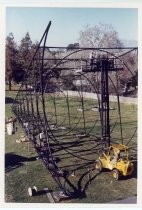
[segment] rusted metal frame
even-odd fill
[[[137,47],[119,47],[113,48],[107,47],[109,48],[103,47],[105,48],[101,47],[80,47],[76,48],[72,48],[66,51],[69,52],[67,51],[78,50],[126,50],[124,49],[129,50],[134,49],[134,50],[139,48]],[[67,47],[61,46],[60,47],[54,46],[45,46],[45,49],[67,49]],[[42,48],[43,48],[43,46],[39,46]]]
[[[71,127],[71,123],[70,114],[70,110],[69,101],[68,92],[67,90],[67,95],[66,99],[67,103],[68,115],[69,125],[69,129]]]
[[[45,107],[44,91],[43,86],[43,64],[44,60],[42,59],[41,69],[40,70],[40,74],[41,90],[42,104],[44,119],[44,129],[47,142],[48,146],[48,150],[50,158],[54,168],[55,168],[55,176],[53,176],[54,178],[61,190],[65,190],[64,189],[61,182],[59,177],[58,174],[56,167],[56,165],[53,159],[52,153],[50,148],[50,144],[49,141],[50,137],[48,133],[49,132],[48,129],[49,127],[46,114]],[[46,31],[44,39],[44,45],[42,53],[42,57],[43,59],[44,58],[45,48],[46,41],[48,33],[50,26],[50,24],[49,24]]]
[[[81,104],[82,110],[83,124],[85,133],[86,135],[86,123],[85,118],[84,105],[83,91],[82,83],[82,79],[80,75],[81,87]]]
[[[32,120],[31,118],[32,122],[29,124],[32,124],[32,129],[35,129],[36,125],[35,124],[35,115],[33,101],[33,96],[32,91],[34,90],[30,90],[29,93],[29,97],[31,108]],[[32,66],[33,66],[32,70],[33,68],[33,73],[35,73],[34,64],[34,62]],[[31,83],[32,85],[32,82]]]
[[[56,101],[56,97],[54,93],[53,100],[54,107],[55,113],[55,122],[57,126],[57,114]]]
[[[105,117],[105,121],[107,119],[106,115]],[[44,59],[45,58],[41,59],[44,60]],[[38,102],[38,97],[37,100]],[[62,58],[61,60],[63,60]],[[42,48],[42,47],[41,46],[41,48]],[[46,48],[46,47],[45,46],[45,48]],[[76,48],[75,47],[75,49],[76,49]],[[85,47],[85,49],[86,49],[86,48]],[[106,49],[106,48],[105,47],[105,49]],[[55,68],[54,67],[54,69],[55,69]],[[52,70],[53,70],[53,69],[52,68]],[[38,109],[38,111],[39,111],[39,110]],[[38,122],[39,122],[39,121],[38,120]],[[48,122],[47,121],[47,123],[48,123]]]
[[[36,100],[35,99],[36,107],[36,114],[37,112],[36,116],[38,120],[37,122],[37,126],[40,134],[43,130],[41,128],[41,122],[43,125],[43,122],[40,115],[39,108],[39,95],[35,90],[35,94]],[[40,54],[39,50],[37,56],[38,56],[37,59],[37,64],[36,62],[37,66],[37,71],[40,71],[40,61],[39,60]],[[36,86],[36,81],[35,84]]]
[[[47,61],[45,60],[49,61],[51,60],[54,61],[61,61],[63,59],[61,58],[44,58],[43,60]],[[73,58],[65,58],[64,61],[67,61],[65,63],[68,61],[80,61],[81,59]],[[83,60],[81,61],[86,61],[86,59],[82,59]],[[36,59],[37,58],[33,59],[36,60]]]

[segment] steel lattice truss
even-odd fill
[[[67,193],[71,192],[78,193],[77,189],[71,184],[70,175],[75,171],[84,169],[93,164],[96,158],[97,152],[107,147],[112,143],[119,143],[128,144],[136,146],[136,115],[133,120],[126,129],[130,129],[129,136],[125,134],[127,121],[130,112],[133,116],[133,108],[126,113],[121,110],[120,100],[120,96],[127,94],[130,85],[134,77],[134,73],[137,69],[137,48],[80,48],[68,49],[64,47],[46,47],[46,41],[51,22],[49,22],[25,75],[24,81],[19,90],[13,105],[13,111],[19,121],[22,125],[26,133],[61,190]],[[89,60],[89,54],[94,51],[94,60]],[[66,166],[66,159],[70,159],[70,166]],[[128,83],[122,82],[127,74]],[[134,91],[136,91],[136,86],[134,85]],[[134,60],[130,63],[131,57]],[[114,98],[115,102],[110,101]]]

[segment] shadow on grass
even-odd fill
[[[135,161],[133,162],[134,168],[133,173],[131,175],[127,176],[123,176],[121,179],[121,180],[125,180],[133,178],[137,179],[137,161]]]
[[[75,186],[70,182],[68,178],[65,178],[65,183],[73,190],[70,193],[72,200],[73,198],[77,198],[81,199],[86,198],[86,193],[87,189],[91,183],[91,181],[92,181],[101,173],[98,173],[92,176],[93,177],[89,176],[90,172],[88,171],[86,172],[80,176],[79,180],[78,181],[77,186]],[[88,175],[89,177],[88,181],[84,182],[85,181],[84,179],[85,177],[85,180]]]
[[[5,100],[5,104],[9,104],[18,103],[16,100],[10,97],[6,97]]]
[[[132,176],[133,178],[137,178],[137,161],[133,162],[134,166],[134,170]]]
[[[36,159],[36,157],[34,157],[28,158],[23,156],[17,155],[13,153],[6,153],[5,156],[5,172],[8,172],[19,167],[23,165],[23,162],[35,161]]]
[[[90,170],[86,172],[80,176],[78,181],[77,184],[78,185],[73,185],[73,183],[71,183],[71,181],[67,178],[65,178],[65,186],[68,185],[71,190],[72,190],[70,194],[71,194],[71,198],[73,199],[77,198],[81,199],[86,198],[86,192],[89,186],[94,179],[98,176],[99,176],[100,173],[98,172],[92,175],[92,169],[90,172]],[[122,180],[126,180],[134,178],[137,178],[137,162],[134,162],[134,171],[132,175],[130,176],[125,176],[121,177],[120,181]],[[104,173],[106,170],[106,172],[109,170],[105,169],[104,168]],[[87,181],[86,179],[87,177]],[[78,171],[78,168],[77,169]]]

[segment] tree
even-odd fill
[[[79,48],[79,43],[73,43],[75,44],[70,44],[67,46],[67,50],[70,50],[75,48]]]
[[[17,50],[17,46],[14,40],[14,38],[13,33],[11,33],[7,36],[6,41],[6,82],[8,82],[9,88],[10,91],[11,89],[11,84],[13,79],[14,71],[16,67],[16,62]]]
[[[20,76],[19,77],[18,80],[19,78],[22,82],[23,81],[27,78],[29,78],[28,74],[32,75],[34,74],[33,69],[33,65],[32,67],[31,61],[35,52],[35,47],[37,44],[38,43],[33,44],[30,37],[29,33],[27,32],[24,38],[22,38],[20,43],[18,57],[18,62],[20,69],[19,67],[19,72],[16,73]]]
[[[106,47],[111,47],[113,48],[118,47],[122,47],[123,45],[121,41],[119,40],[118,35],[118,34],[111,25],[99,23],[98,25],[92,26],[92,27],[88,25],[86,26],[85,27],[83,31],[80,31],[79,43],[81,47],[99,47],[97,48]]]
[[[22,65],[19,63],[18,56],[17,54],[16,58],[17,56],[15,67],[13,71],[13,80],[17,83],[21,83],[19,82],[23,81],[24,73],[26,72],[22,69]]]
[[[32,43],[29,33],[27,32],[24,38],[21,40],[19,48],[19,53],[18,58],[19,56],[19,62],[21,65],[23,70],[26,71],[30,62],[32,58],[31,51],[32,47]]]
[[[79,39],[79,43],[81,47],[107,48],[121,48],[123,47],[123,43],[120,40],[118,36],[118,34],[115,30],[112,25],[99,23],[98,25],[90,26],[89,25],[85,26],[84,30],[80,31]],[[102,54],[106,54],[99,51],[95,51],[93,52],[95,57],[102,56]],[[114,72],[113,72],[109,74],[111,78],[111,80],[115,82],[116,78]],[[92,82],[93,83],[95,79],[94,74],[95,73],[90,73],[89,78]],[[109,87],[112,93],[114,88],[112,84],[110,82]],[[114,54],[119,52],[120,51],[114,49],[110,52]],[[100,74],[98,77],[98,81],[100,84]],[[87,50],[84,54],[86,53],[86,55],[89,58]],[[107,52],[106,55],[107,57]]]

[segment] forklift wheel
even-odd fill
[[[116,180],[119,180],[120,176],[120,174],[118,170],[116,169],[115,168],[112,172],[113,176]]]
[[[102,162],[100,160],[96,160],[95,166],[95,170],[96,168],[100,173],[102,170]]]

